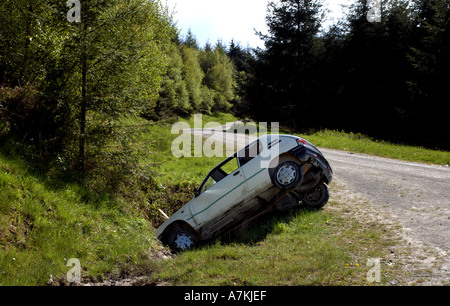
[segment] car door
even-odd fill
[[[230,209],[236,204],[242,201],[245,189],[245,180],[243,174],[238,166],[236,155],[232,156],[220,164],[210,172],[201,187],[200,193],[191,203],[190,207],[191,213],[191,217],[198,226],[201,227],[217,218],[223,218]]]
[[[245,179],[246,183],[247,193],[247,197],[251,198],[255,196],[260,192],[266,189],[271,186],[271,181],[266,167],[263,167],[264,163],[261,163],[261,154],[263,150],[263,146],[260,140],[255,141],[257,142],[252,143],[237,153],[239,163]]]

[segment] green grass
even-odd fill
[[[150,225],[141,217],[130,212],[125,204],[108,197],[96,195],[85,188],[75,184],[54,183],[37,174],[30,173],[27,164],[17,158],[10,158],[0,155],[0,285],[47,285],[51,280],[64,282],[66,274],[71,267],[66,267],[68,258],[79,258],[84,277],[96,277],[105,273],[112,273],[120,266],[126,269],[136,266],[143,266],[146,259],[146,252],[155,242]]]
[[[298,135],[303,137],[315,145],[321,147],[346,151],[402,160],[408,161],[442,165],[450,165],[450,152],[444,151],[434,150],[418,147],[398,144],[394,144],[384,141],[375,140],[367,136],[360,134],[348,133],[337,131],[324,130],[309,134]]]
[[[296,134],[308,140],[316,146],[326,148],[346,151],[356,153],[361,153],[376,156],[401,160],[440,165],[450,165],[450,152],[446,151],[434,150],[421,147],[408,145],[391,143],[387,141],[377,140],[366,135],[356,133],[325,129],[306,134]],[[219,114],[215,116],[202,115],[203,124],[210,122],[216,122],[223,124],[233,122],[239,119],[228,114]],[[181,121],[187,122],[192,127],[194,127],[194,120],[192,116],[190,119],[182,119]],[[291,134],[292,132],[281,130],[280,133]]]
[[[340,211],[326,209],[318,211],[301,210],[285,216],[270,217],[254,224],[229,241],[219,240],[195,250],[180,254],[172,260],[158,262],[155,272],[150,275],[152,281],[173,285],[351,285],[368,285],[366,276],[371,267],[367,267],[367,259],[372,258],[387,258],[394,242],[391,231],[378,224],[370,224],[353,219],[346,219],[341,216]],[[330,131],[325,131],[303,136],[318,146],[401,159],[441,164],[448,163],[448,153],[398,145],[375,141],[363,135]],[[174,159],[170,154],[170,143],[179,135],[169,135],[166,130],[157,128],[155,147],[157,152],[153,161],[164,160],[158,167],[160,184],[182,181],[197,186],[212,167],[224,158],[188,158]],[[383,270],[382,284],[402,274],[398,266]],[[224,124],[237,119],[228,117],[223,120],[203,117],[203,125],[210,120]],[[351,203],[343,203],[330,202],[327,206],[340,205],[351,205]],[[193,128],[193,118],[186,120]]]
[[[188,184],[193,183],[199,185],[210,170],[216,165],[226,158],[226,156],[209,158],[201,157],[185,157],[177,158],[173,157],[171,150],[172,143],[180,134],[171,134],[171,128],[175,121],[172,121],[152,126],[149,134],[144,136],[144,140],[148,145],[149,156],[141,162],[151,165],[158,174],[156,178],[161,185],[175,182]],[[202,115],[202,119],[203,125],[209,122],[216,122],[219,124],[224,124],[238,120],[236,117],[228,114],[219,114],[215,116]],[[180,118],[180,121],[187,123],[190,127],[194,128],[194,117],[187,119]]]

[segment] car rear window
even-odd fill
[[[240,151],[238,153],[238,157],[240,166],[244,165],[257,156],[262,153],[263,148],[262,144],[258,139],[257,141],[249,145]]]

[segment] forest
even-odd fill
[[[243,98],[238,106],[241,112],[251,115],[259,121],[271,120],[295,130],[305,131],[323,129],[335,129],[366,134],[374,138],[432,148],[449,149],[446,122],[448,105],[445,88],[449,83],[449,35],[450,1],[441,0],[409,1],[397,0],[381,1],[379,22],[369,22],[373,1],[355,1],[344,19],[325,30],[322,26],[326,16],[321,1],[306,1],[286,0],[269,4],[267,20],[270,34],[261,36],[265,43],[265,50],[256,50],[248,63],[242,93]]]
[[[19,147],[23,155],[44,165],[42,171],[60,171],[77,179],[102,180],[105,189],[114,190],[119,181],[142,172],[139,159],[144,154],[139,136],[148,126],[156,122],[202,113],[227,112],[260,122],[279,122],[282,127],[295,133],[327,129],[361,133],[377,139],[443,150],[449,150],[447,120],[450,50],[450,0],[399,0],[381,1],[379,20],[368,19],[374,1],[355,0],[345,17],[329,27],[323,27],[327,13],[321,0],[279,0],[268,3],[266,20],[269,31],[266,35],[258,33],[266,47],[255,49],[245,48],[233,41],[226,44],[220,41],[200,46],[192,32],[182,37],[171,12],[162,2],[155,0],[82,0],[80,20],[70,20],[65,0],[1,0],[0,9],[0,142],[1,149]],[[135,124],[134,118],[144,118],[147,124]]]

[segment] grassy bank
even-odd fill
[[[201,158],[176,160],[171,153],[171,142],[178,136],[170,134],[172,122],[162,122],[152,126],[149,133],[142,136],[142,140],[147,146],[148,154],[141,162],[151,168],[154,175],[155,186],[148,196],[149,200],[137,205],[114,195],[100,195],[92,191],[89,187],[68,181],[64,178],[55,179],[35,169],[35,165],[21,157],[12,150],[8,149],[8,154],[0,152],[0,285],[44,285],[66,281],[66,274],[71,267],[65,266],[70,258],[79,258],[84,280],[96,280],[108,275],[127,274],[129,270],[135,273],[144,273],[151,270],[154,263],[149,257],[149,249],[157,247],[157,241],[153,234],[154,228],[162,219],[156,208],[162,208],[170,214],[176,210],[192,197],[192,189],[204,175],[206,171],[222,158],[205,159]],[[214,117],[204,117],[208,120],[225,121],[231,116],[221,115]],[[137,119],[132,124],[149,124],[145,120]]]
[[[120,267],[126,269],[136,266],[146,265],[146,253],[150,245],[154,243],[151,227],[146,220],[129,210],[125,203],[104,195],[100,196],[79,185],[52,181],[39,174],[30,172],[28,164],[17,158],[6,157],[0,153],[0,285],[44,285],[64,279],[70,267],[65,266],[70,258],[79,258],[84,278],[96,277],[103,274],[116,271]]]

